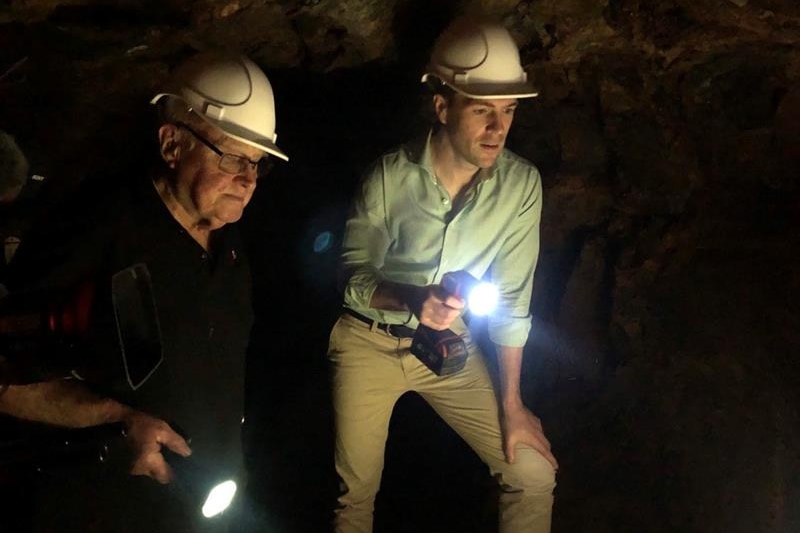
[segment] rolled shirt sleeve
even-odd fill
[[[531,168],[530,185],[501,247],[490,268],[490,278],[498,287],[500,299],[497,311],[490,315],[488,321],[490,339],[496,344],[514,347],[524,346],[527,341],[531,326],[530,303],[536,266],[540,247],[539,233],[542,203],[542,188],[539,173],[535,168]]]
[[[347,307],[358,309],[369,308],[372,295],[384,277],[381,270],[390,239],[385,222],[385,200],[382,165],[376,164],[362,179],[359,192],[353,202],[346,225],[342,248],[341,273],[344,283],[344,302]]]

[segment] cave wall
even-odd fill
[[[269,243],[269,251],[254,252],[260,310],[266,315],[288,283],[328,313],[335,313],[336,296],[331,284],[336,250],[314,255],[306,250],[322,230],[340,237],[343,212],[360,170],[377,154],[424,128],[430,118],[418,79],[434,37],[453,15],[476,10],[501,18],[520,44],[523,59],[542,95],[520,106],[508,145],[542,169],[545,195],[541,256],[534,295],[534,330],[526,355],[526,397],[545,421],[561,465],[554,531],[628,531],[779,532],[800,530],[798,383],[800,264],[798,260],[800,201],[800,6],[794,0],[503,0],[426,2],[421,0],[88,1],[8,0],[0,3],[0,129],[15,136],[34,173],[47,176],[53,198],[91,174],[113,176],[132,167],[152,145],[147,100],[172,66],[193,51],[215,46],[246,53],[266,70],[275,87],[281,145],[293,159],[260,188],[244,223],[253,243]],[[307,316],[308,299],[284,302],[284,316]],[[324,326],[302,346],[307,352],[324,349]],[[285,353],[299,348],[295,337],[264,349]],[[289,401],[292,392],[284,388],[271,401]],[[273,371],[292,375],[292,363]]]

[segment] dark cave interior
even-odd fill
[[[135,165],[152,146],[148,98],[172,65],[196,50],[215,46],[247,54],[266,71],[275,89],[280,142],[291,158],[260,185],[242,223],[254,274],[256,322],[249,352],[248,419],[254,421],[244,439],[251,473],[252,530],[325,532],[335,491],[325,349],[342,300],[335,286],[337,255],[350,196],[364,167],[381,153],[429,127],[429,105],[418,79],[434,37],[452,15],[477,9],[501,18],[520,44],[523,61],[541,90],[540,98],[521,104],[507,145],[540,167],[544,185],[542,245],[532,305],[534,324],[522,371],[525,400],[543,421],[560,462],[553,532],[776,533],[800,530],[800,365],[793,359],[800,351],[800,232],[800,6],[794,0],[501,0],[425,2],[417,0],[204,0],[160,2],[53,0],[0,1],[0,129],[15,137],[34,174],[48,177],[36,204],[43,209],[90,175],[112,179]],[[417,396],[400,401],[393,418],[382,489],[376,505],[376,532],[477,532],[495,529],[494,488],[484,466]],[[314,242],[328,231],[331,245],[315,251]]]

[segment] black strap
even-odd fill
[[[376,328],[385,332],[392,336],[399,338],[410,338],[414,336],[415,330],[407,326],[399,324],[390,324],[377,322]],[[366,324],[371,328],[376,321],[361,314],[349,308],[344,308],[344,312],[352,316],[358,320]]]

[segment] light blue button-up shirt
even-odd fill
[[[342,253],[342,266],[347,278],[344,294],[345,306],[377,321],[418,327],[418,320],[409,312],[374,309],[370,307],[371,298],[379,283],[384,280],[421,286],[439,283],[444,273],[465,269],[476,277],[486,279],[497,285],[500,295],[499,307],[488,318],[490,340],[500,345],[518,347],[526,343],[531,325],[530,304],[534,273],[539,251],[539,228],[542,200],[542,190],[539,172],[531,163],[507,150],[502,151],[492,168],[481,170],[457,214],[452,217],[452,200],[435,176],[431,162],[429,134],[427,139],[404,146],[381,157],[365,175],[347,221]]]

